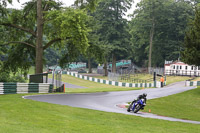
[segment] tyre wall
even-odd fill
[[[185,84],[187,86],[200,86],[200,81],[186,81]]]
[[[16,94],[31,93],[48,93],[52,92],[53,88],[53,85],[48,83],[10,83],[0,82],[0,94]]]

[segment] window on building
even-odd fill
[[[173,68],[174,70],[175,68],[175,64]]]
[[[180,69],[182,69],[182,66],[180,66]]]
[[[187,70],[187,66],[185,66],[185,70]]]
[[[200,70],[200,66],[198,66],[198,70]]]
[[[191,66],[191,70],[193,70],[193,66]]]

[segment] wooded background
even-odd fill
[[[44,65],[54,65],[58,63],[62,66],[66,66],[69,62],[81,61],[88,62],[94,66],[100,63],[105,64],[112,61],[112,71],[116,72],[116,60],[129,59],[135,64],[141,67],[163,67],[165,60],[175,60],[179,59],[189,64],[200,65],[199,61],[200,57],[200,46],[199,41],[200,33],[200,13],[199,4],[200,0],[142,0],[138,3],[135,11],[130,16],[130,20],[126,19],[125,14],[131,7],[134,1],[132,0],[76,0],[74,5],[67,7],[63,7],[61,2],[57,2],[53,0],[31,0],[25,3],[23,9],[13,9],[7,8],[7,4],[12,2],[12,0],[1,0],[0,7],[0,70],[15,73],[19,71],[26,73],[31,66],[36,66],[36,73],[42,73]]]

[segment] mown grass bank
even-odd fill
[[[185,76],[166,76],[166,81],[167,85],[178,82],[183,81],[187,81],[185,80],[191,79],[191,77]]]
[[[187,91],[182,93],[169,96],[161,98],[150,100],[147,101],[147,106],[146,106],[144,111],[148,112],[150,108],[151,110],[151,112],[155,114],[167,116],[189,120],[193,120],[200,121],[200,87],[197,87],[199,88],[193,90]]]
[[[84,93],[101,92],[118,91],[134,90],[143,89],[141,88],[125,87],[121,87],[110,85],[103,84],[101,83],[97,83],[92,81],[80,79],[81,78],[76,78],[76,77],[64,74],[62,76],[62,81],[65,82],[76,85],[84,87],[87,87],[85,88],[78,88],[72,89],[74,88],[68,88],[68,86],[64,86],[66,87],[65,92],[70,93]],[[52,75],[49,75],[49,78],[52,78]]]
[[[80,88],[82,89],[76,88],[77,89],[68,88],[66,85],[66,92],[71,93],[83,93],[100,92],[117,91],[136,90],[144,88],[124,87],[120,87],[111,85],[101,84],[103,83],[98,83],[91,81],[86,80],[74,77],[75,76],[66,75],[68,74],[63,74],[62,77],[62,81],[65,82],[76,85],[84,87],[87,87],[85,88]],[[190,79],[191,79],[191,77],[181,76],[167,76],[167,85],[177,82],[184,81]],[[50,73],[49,78],[52,78],[52,74],[51,75]],[[106,79],[101,77],[96,77],[97,78],[104,79]]]
[[[173,122],[161,120],[146,118],[139,117],[128,115],[114,113],[110,113],[86,109],[76,108],[65,106],[53,104],[34,101],[20,98],[24,95],[20,94],[14,94],[10,95],[0,95],[0,132],[5,133],[71,133],[75,132],[82,133],[88,133],[92,132],[99,133],[121,133],[125,132],[132,133],[130,132],[141,133],[184,133],[198,133],[200,130],[200,125],[192,124],[177,122]]]
[[[184,81],[192,78],[188,76],[166,76],[166,81],[167,85],[177,82]],[[153,75],[147,74],[136,74],[135,76],[133,75],[130,76],[130,79],[135,79],[142,80],[146,81],[144,80],[152,79],[152,80],[148,81],[150,82],[153,82],[153,77]],[[96,78],[104,79],[108,80],[108,77],[106,76],[107,77],[103,76],[96,76]],[[120,82],[129,82],[126,80],[121,80],[120,78]],[[160,77],[157,77],[157,81],[160,81]]]

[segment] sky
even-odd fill
[[[20,0],[20,4],[19,2],[16,1],[18,0],[13,0],[13,2],[11,6],[9,3],[8,8],[14,8],[18,9],[22,8],[22,4],[31,0]],[[134,0],[134,4],[133,4],[131,9],[129,11],[128,9],[127,15],[133,13],[134,10],[137,3],[141,1],[139,0]],[[59,0],[60,1],[64,3],[64,5],[69,6],[73,4],[75,0]],[[57,1],[59,1],[57,0],[55,0]]]

